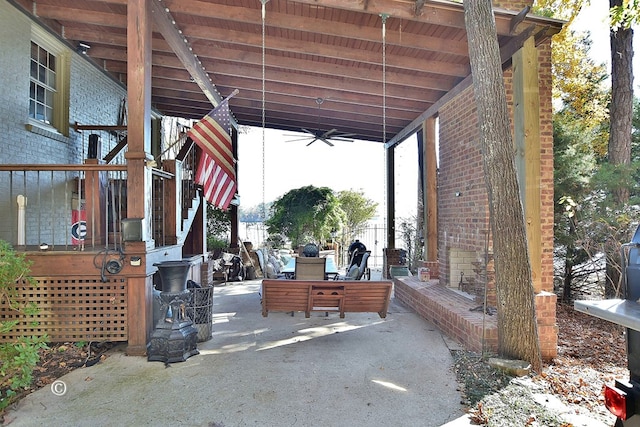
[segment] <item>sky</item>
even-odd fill
[[[608,15],[609,1],[605,0],[591,0],[591,4],[584,7],[572,25],[572,29],[579,31],[590,31],[593,44],[590,51],[590,56],[598,63],[607,63],[607,71],[610,75],[611,70],[610,61],[610,51],[609,30]],[[640,70],[640,28],[634,27],[634,35],[633,44],[635,52],[633,62],[633,70]],[[634,91],[636,96],[640,96],[640,79],[636,78],[634,81]]]

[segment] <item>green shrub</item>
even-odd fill
[[[46,347],[47,336],[33,337],[21,337],[14,342],[0,344],[0,412],[15,400],[19,392],[31,386],[33,370],[39,360],[39,350]],[[35,303],[24,300],[19,289],[26,286],[36,286],[36,282],[30,275],[31,263],[25,259],[24,254],[16,253],[7,242],[0,240],[0,307],[20,313],[27,319],[36,315],[40,311]],[[0,325],[0,333],[6,334],[18,324],[21,320],[1,320]],[[34,326],[38,323],[32,320],[29,325]]]

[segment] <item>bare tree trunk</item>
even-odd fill
[[[610,30],[610,39],[612,66],[611,70],[612,96],[610,111],[610,133],[608,149],[608,158],[611,165],[625,167],[631,163],[631,144],[633,109],[633,32],[631,28],[626,29],[621,27],[616,31]],[[614,297],[620,280],[619,272],[611,266],[619,262],[619,253],[607,253],[607,274],[605,286],[605,296]],[[613,189],[613,194],[615,202],[620,205],[628,202],[630,193],[628,185],[622,185]],[[623,0],[610,0],[610,7],[622,5]]]
[[[512,138],[494,17],[490,0],[464,0],[465,19],[476,102],[478,111],[485,177],[489,198],[490,220],[493,235],[498,309],[499,353],[503,356],[520,358],[530,362],[534,370],[540,371],[542,365],[535,313],[534,298],[523,211],[520,198],[514,159],[515,150]]]
[[[633,67],[632,63],[633,57],[633,29],[620,28],[616,31],[610,31],[610,37],[612,68],[611,78],[612,82],[612,97],[610,109],[610,137],[608,149],[609,162],[613,165],[629,165],[631,160],[631,144],[633,109]],[[629,198],[629,188],[625,186],[622,188],[613,190],[616,202],[621,204],[627,202]],[[610,7],[621,5],[623,0],[610,0]]]
[[[572,298],[572,292],[571,287],[573,279],[573,262],[570,260],[568,254],[565,258],[565,266],[564,273],[563,286],[562,301],[565,303],[569,303]],[[569,250],[566,252],[569,253]]]

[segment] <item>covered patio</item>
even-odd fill
[[[482,157],[477,144],[477,125],[462,3],[446,1],[370,0],[95,0],[80,2],[69,0],[9,0],[9,4],[59,39],[104,75],[126,86],[127,186],[129,196],[126,218],[151,218],[151,203],[145,201],[152,186],[149,157],[152,151],[151,116],[158,114],[199,120],[237,88],[239,93],[229,101],[235,124],[306,132],[316,144],[329,142],[333,136],[371,141],[372,149],[385,149],[386,166],[386,242],[385,277],[389,265],[397,264],[394,205],[394,148],[417,131],[420,149],[417,155],[421,176],[418,219],[425,248],[425,262],[438,267],[438,286],[454,284],[459,271],[471,271],[480,256],[491,252],[486,192],[482,172]],[[547,301],[545,292],[552,290],[552,199],[553,191],[550,48],[551,36],[560,30],[562,22],[530,14],[531,1],[494,1],[494,13],[516,144],[518,171],[525,204],[535,293]],[[155,256],[164,250],[154,247],[151,236],[142,236],[141,241],[125,242],[122,253],[142,258],[138,269],[124,268],[127,276],[127,337],[131,354],[143,353],[151,330],[150,305]],[[545,357],[554,356],[554,319],[545,315],[541,331]],[[195,230],[188,245],[205,255],[202,230]],[[480,268],[489,288],[492,266],[488,255]],[[233,207],[232,243],[237,242],[238,210]],[[171,255],[180,256],[186,241],[175,238]],[[233,131],[233,145],[242,144],[242,135]],[[116,125],[117,117],[104,117],[105,125]],[[549,314],[546,301],[538,312]],[[36,269],[44,271],[49,263]]]

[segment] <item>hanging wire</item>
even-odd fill
[[[266,10],[266,3],[270,0],[260,0],[262,4],[262,112],[261,110],[262,116],[262,219],[263,225],[266,219],[265,196],[265,167],[266,163],[265,158],[266,154],[265,145],[265,129],[266,125],[265,112],[266,106],[265,95],[266,91],[265,86],[265,44]],[[264,226],[263,227],[263,242],[266,242],[266,232]]]
[[[385,147],[386,141],[386,66],[386,21],[389,16],[388,14],[380,14],[382,22],[382,99],[382,113],[383,117],[382,124],[383,124],[382,141],[384,149],[384,154],[383,158],[385,170],[388,170],[387,165],[387,148]],[[383,189],[385,196],[383,199],[384,225],[386,231],[388,223],[387,212],[387,179],[384,179]]]

